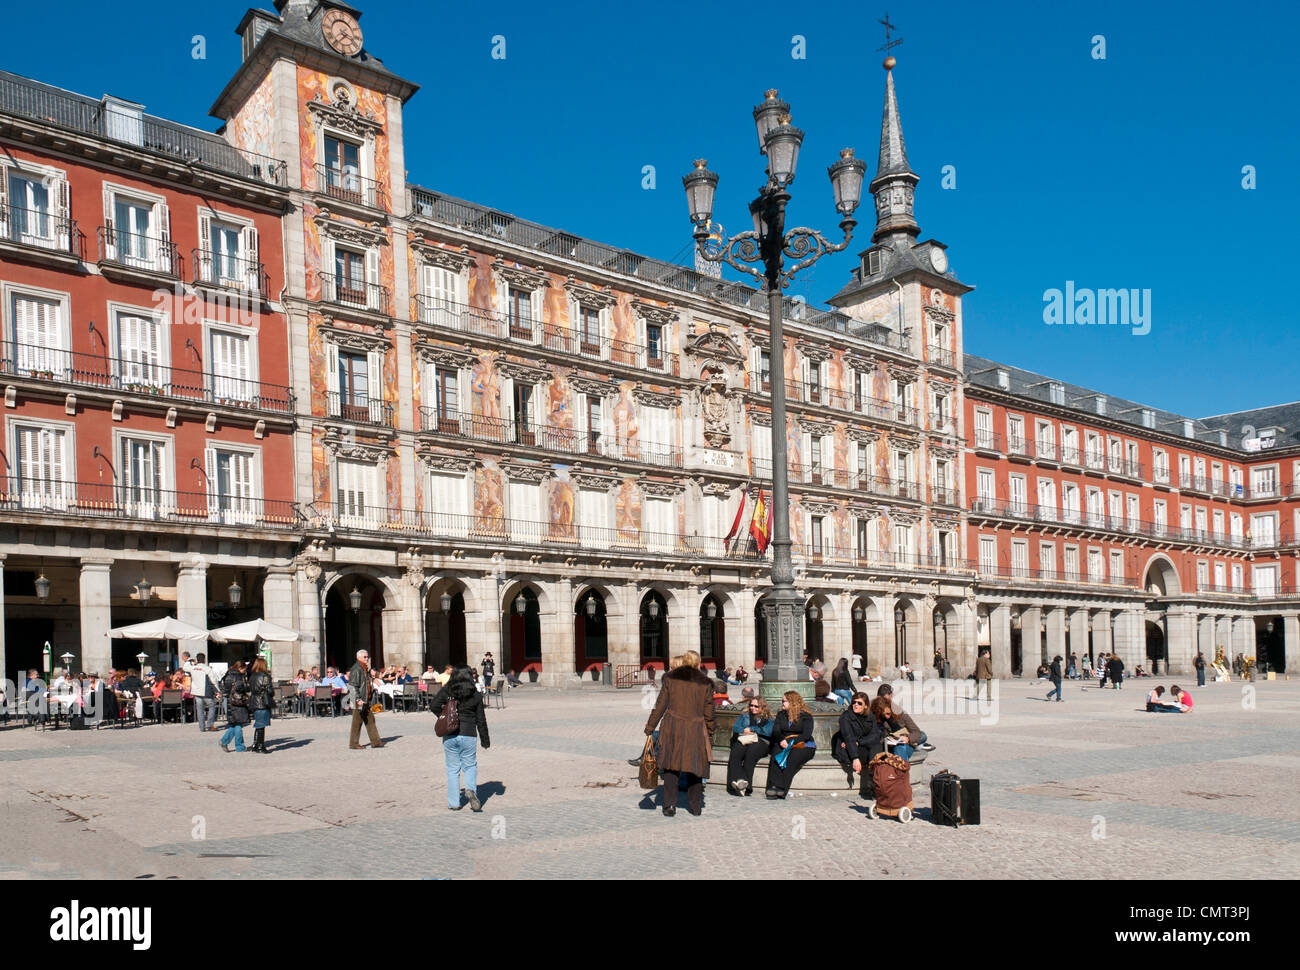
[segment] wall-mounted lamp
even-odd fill
[[[448,592],[444,592],[441,596],[439,602],[443,613],[449,613],[452,605],[452,597]]]
[[[515,599],[514,603],[517,614],[524,615],[527,608],[527,601],[522,592]]]

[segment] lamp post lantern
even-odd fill
[[[711,234],[712,204],[719,176],[709,171],[705,160],[696,160],[694,170],[683,178],[698,254],[707,261],[725,263],[762,281],[768,298],[773,441],[772,591],[763,599],[763,613],[769,644],[775,645],[775,678],[764,681],[763,694],[774,698],[787,689],[810,690],[810,681],[799,677],[798,664],[803,652],[803,599],[794,588],[789,514],[782,294],[794,275],[828,253],[843,251],[851,240],[866,165],[847,148],[828,170],[844,240],[837,244],[828,241],[819,231],[805,227],[785,228],[785,212],[790,196],[787,190],[794,179],[804,132],[791,124],[789,105],[779,100],[774,88],[753,111],[761,155],[767,156],[767,183],[749,206],[754,228],[730,237]],[[787,270],[786,256],[795,262]]]

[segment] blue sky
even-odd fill
[[[721,175],[716,215],[731,231],[744,228],[747,202],[763,178],[750,112],[766,87],[778,87],[806,132],[791,218],[835,231],[826,166],[849,144],[875,168],[883,90],[878,19],[887,10],[903,36],[895,76],[910,162],[921,178],[915,208],[923,235],[948,243],[952,269],[976,290],[965,299],[966,350],[1182,413],[1204,415],[1300,399],[1291,364],[1300,357],[1300,328],[1292,286],[1300,261],[1300,127],[1295,106],[1297,7],[1282,2],[1250,5],[1091,3],[1074,8],[1038,3],[895,2],[870,8],[841,0],[812,4],[408,4],[379,0],[361,6],[366,48],[421,87],[405,114],[407,162],[411,181],[655,257],[678,258],[690,240],[680,176],[701,156]],[[59,5],[60,31],[48,32],[49,7],[23,4],[5,13],[11,36],[50,40],[8,46],[3,67],[95,96],[108,91],[143,102],[149,112],[211,128],[206,111],[238,63],[236,26],[246,6],[221,0],[191,6],[140,0],[127,9],[74,0]],[[1137,337],[1126,327],[1047,327],[1042,320],[1045,289],[1077,287],[1151,289],[1151,333]],[[817,305],[842,286],[872,228],[869,205],[850,251],[823,260],[793,289]],[[206,37],[206,60],[191,58],[191,37]],[[506,37],[506,59],[490,58],[493,35]],[[644,165],[656,166],[657,188],[641,188]],[[1241,188],[1245,165],[1256,167],[1257,189]],[[940,188],[945,165],[956,168],[956,189]],[[793,36],[806,38],[806,59],[791,57]],[[1105,36],[1106,60],[1090,56],[1097,34]]]

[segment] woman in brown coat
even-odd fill
[[[708,777],[714,720],[713,693],[710,679],[699,670],[700,655],[688,650],[681,658],[682,665],[664,676],[657,702],[645,727],[645,735],[651,735],[662,719],[659,741],[658,765],[664,779],[663,814],[670,817],[676,813],[680,775],[686,775],[688,811],[697,816],[703,812],[703,780]]]

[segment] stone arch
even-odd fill
[[[1182,591],[1177,568],[1167,556],[1161,553],[1155,553],[1148,560],[1143,570],[1142,589],[1151,595],[1160,596],[1179,595]]]
[[[338,569],[329,571],[322,589],[322,597],[326,596],[338,582],[348,576],[360,575],[372,580],[382,587],[385,595],[386,608],[394,608],[403,598],[403,583],[400,578],[377,567],[362,565],[353,566],[341,565]]]

